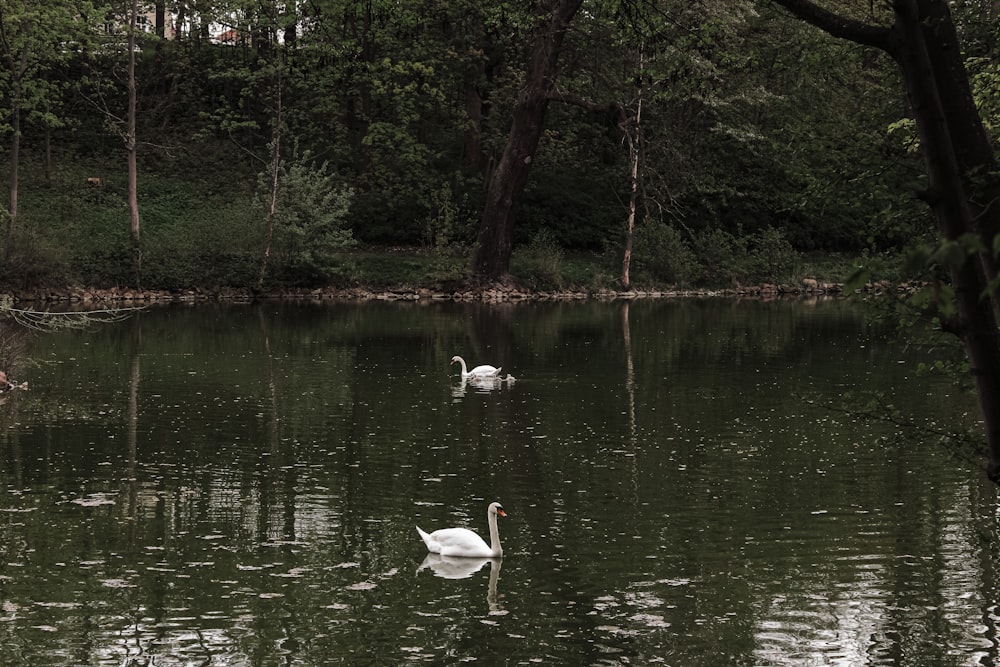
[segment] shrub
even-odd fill
[[[696,275],[697,269],[696,257],[682,236],[681,232],[674,227],[663,222],[650,220],[636,227],[633,243],[632,262],[631,267],[637,276],[654,281],[672,284],[686,284]]]
[[[693,244],[697,259],[701,267],[700,282],[711,285],[752,284],[767,282],[779,282],[790,278],[798,256],[781,231],[770,226],[748,236],[743,236],[741,230],[737,236],[720,229],[706,230],[696,235]]]
[[[781,231],[772,227],[767,227],[751,235],[748,240],[748,259],[745,280],[749,282],[781,282],[789,279],[798,259],[798,254],[794,249]]]
[[[446,183],[431,193],[430,211],[425,219],[422,237],[422,242],[425,247],[442,250],[446,249],[455,241],[459,226],[460,207],[454,198],[451,186]]]
[[[563,285],[561,270],[563,257],[563,251],[552,232],[545,227],[536,232],[529,244],[514,251],[512,259],[512,265],[515,269],[515,273],[530,287],[534,289],[560,289]]]
[[[290,159],[280,164],[278,200],[275,207],[274,234],[275,275],[284,271],[291,282],[315,283],[338,277],[343,279],[343,267],[338,266],[338,257],[342,251],[354,245],[355,241],[347,224],[347,216],[353,197],[353,189],[338,184],[335,176],[328,171],[328,163],[315,164],[309,151],[299,154],[297,149]],[[261,211],[267,211],[271,188],[271,177],[267,170],[261,174],[258,199]]]

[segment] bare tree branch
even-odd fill
[[[0,317],[8,317],[21,326],[31,330],[48,332],[66,329],[83,329],[95,324],[121,321],[144,308],[138,307],[103,309],[74,312],[61,312],[39,311],[32,309],[15,308],[10,298],[0,299]]]

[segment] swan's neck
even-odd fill
[[[460,361],[462,375],[464,376],[468,375],[466,363],[463,358],[459,357],[459,363]]]
[[[497,514],[489,511],[488,516],[488,520],[491,543],[491,549],[495,557],[499,557],[502,556],[502,550],[498,531]]]

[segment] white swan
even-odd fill
[[[430,552],[440,554],[444,556],[453,556],[471,558],[500,558],[503,554],[498,533],[497,516],[507,516],[500,502],[492,502],[488,508],[488,520],[490,535],[490,544],[488,544],[474,531],[464,528],[450,528],[437,530],[429,534],[417,527],[418,532]]]
[[[463,379],[493,377],[498,377],[502,369],[491,365],[480,365],[475,367],[470,371],[467,370],[466,363],[462,357],[456,355],[451,360],[451,364],[457,363],[461,363],[461,374]]]

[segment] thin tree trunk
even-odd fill
[[[258,289],[262,289],[270,258],[275,222],[277,214],[280,188],[282,102],[282,87],[281,66],[279,62],[276,86],[276,106],[274,124],[272,129],[271,182],[270,202],[267,221],[265,242],[258,281]]]
[[[18,215],[18,188],[20,136],[20,106],[15,102],[11,113],[12,135],[10,158],[9,195],[9,204],[6,229],[6,239],[4,256],[5,264],[8,264],[14,252],[14,232]]]
[[[27,70],[29,50],[26,45],[21,51],[19,61],[15,62],[11,55],[9,64],[13,73],[11,96],[11,122],[12,136],[10,158],[9,191],[9,204],[6,229],[6,240],[4,254],[4,263],[8,264],[14,253],[15,247],[15,229],[18,224],[19,164],[20,143],[21,138],[22,84],[23,78]]]
[[[473,271],[478,283],[503,282],[507,280],[512,247],[513,227],[517,208],[522,196],[536,151],[544,129],[544,121],[550,94],[556,76],[560,50],[571,21],[583,0],[540,0],[535,10],[539,21],[524,85],[514,106],[512,124],[507,143],[497,166],[490,178],[473,261]]]
[[[173,37],[175,41],[180,42],[193,36],[189,34],[186,36],[184,31],[187,18],[186,2],[180,0],[176,5],[176,13],[173,25],[174,36]]]
[[[44,179],[46,187],[52,187],[52,148],[51,144],[52,140],[52,133],[50,125],[45,125],[44,152]]]
[[[128,456],[128,474],[129,500],[128,504],[130,520],[128,526],[130,536],[134,536],[136,525],[136,509],[138,497],[138,488],[137,461],[139,412],[138,401],[141,374],[140,370],[141,326],[141,318],[133,318],[131,330],[132,342],[130,349],[131,358],[128,403],[128,430],[127,434]]]
[[[166,5],[165,0],[155,0],[154,7],[154,28],[156,36],[162,39],[167,36],[166,25]]]
[[[642,139],[641,118],[643,98],[642,80],[644,73],[644,55],[640,47],[639,58],[639,70],[640,74],[637,94],[636,113],[632,122],[627,125],[625,131],[625,138],[629,145],[630,159],[630,193],[625,246],[622,267],[622,284],[625,289],[630,288],[630,267],[633,245],[638,198],[640,189],[639,176],[639,167],[642,155]]]
[[[137,19],[138,13],[138,0],[132,0],[131,6],[128,39],[128,101],[126,143],[128,162],[128,203],[130,214],[130,232],[132,247],[132,269],[139,287],[141,273],[140,219],[137,195],[137,147],[136,124],[137,90],[135,72]]]

